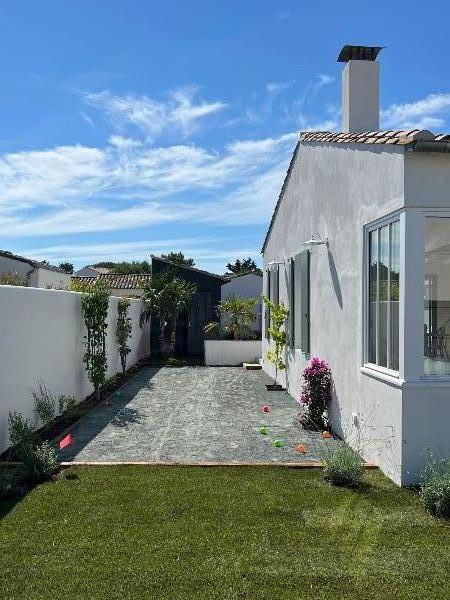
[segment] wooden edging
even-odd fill
[[[63,467],[78,466],[146,466],[201,467],[282,467],[306,469],[317,468],[323,468],[324,464],[319,461],[285,462],[278,461],[266,462],[257,462],[245,461],[235,462],[231,461],[223,462],[206,461],[200,462],[178,462],[156,461],[64,461],[59,464]],[[375,463],[363,463],[363,468],[368,469],[374,469],[378,468]]]

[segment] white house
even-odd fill
[[[343,131],[339,133],[301,132],[263,245],[265,293],[289,306],[286,370],[279,378],[293,397],[299,397],[302,370],[310,357],[318,355],[330,363],[333,374],[333,395],[331,407],[332,429],[362,451],[364,458],[374,461],[398,484],[414,484],[428,459],[450,455],[450,135],[435,135],[425,130],[379,131],[379,64],[376,60],[380,48],[347,46],[342,49],[339,60],[346,63],[343,73]],[[266,313],[263,317],[263,352],[269,348]],[[265,358],[264,369],[272,374],[271,364]]]
[[[70,287],[71,275],[59,268],[42,261],[38,261],[20,256],[4,250],[0,250],[0,274],[7,273],[15,274],[19,276],[23,282],[24,286],[39,288],[44,288],[67,289]]]
[[[258,298],[258,302],[255,308],[256,318],[253,328],[256,332],[261,332],[261,297],[263,289],[263,280],[261,274],[253,272],[248,272],[230,276],[228,281],[222,284],[221,291],[221,300],[224,300],[232,296],[243,298]]]

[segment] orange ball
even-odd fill
[[[306,446],[303,444],[298,444],[296,447],[296,449],[299,453],[306,454],[307,450],[306,451]]]

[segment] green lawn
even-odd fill
[[[427,516],[416,494],[396,487],[375,470],[366,474],[367,485],[361,491],[332,488],[321,480],[321,472],[278,468],[252,468],[140,467],[96,467],[72,468],[59,475],[57,481],[39,486],[16,504],[3,502],[3,519],[0,523],[0,598],[33,600],[158,599],[304,599],[442,599],[450,597],[450,525]],[[68,472],[78,475],[78,479],[65,479]]]

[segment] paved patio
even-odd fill
[[[67,461],[116,462],[135,461],[188,463],[219,462],[249,462],[253,463],[310,461],[320,459],[320,449],[323,444],[334,444],[336,440],[323,440],[318,434],[304,431],[297,421],[298,406],[294,399],[285,392],[267,392],[264,384],[270,381],[262,371],[246,371],[242,368],[222,367],[183,366],[179,367],[145,368],[119,390],[110,396],[113,406],[101,405],[83,417],[72,430],[74,443],[60,452],[60,460]],[[309,451],[304,455],[299,454],[294,447],[303,442]],[[277,449],[271,442],[275,439],[283,439],[285,446]],[[269,435],[261,435],[258,428],[267,424]],[[261,409],[264,404],[271,405],[271,412],[265,415]]]

